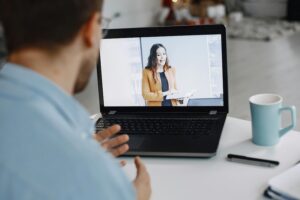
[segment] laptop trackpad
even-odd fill
[[[136,136],[130,136],[129,145],[130,150],[138,150],[142,148],[143,145],[144,147],[144,143],[146,143],[145,140],[146,142],[146,138],[143,136],[138,136],[134,135]]]
[[[129,146],[131,151],[148,151],[169,152],[173,152],[185,150],[189,149],[189,148],[193,142],[192,138],[189,138],[185,136],[145,136],[147,135],[139,136],[135,135],[130,137]]]

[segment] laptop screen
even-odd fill
[[[101,41],[100,57],[102,86],[103,90],[103,105],[106,107],[148,107],[152,106],[163,107],[179,106],[186,107],[191,106],[191,107],[224,106],[223,92],[222,55],[222,49],[221,34],[209,34],[207,35],[191,35],[169,36],[118,38],[108,38]]]

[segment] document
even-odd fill
[[[192,90],[188,92],[176,91],[176,92],[171,94],[166,97],[167,100],[172,99],[182,99],[191,97],[197,90],[193,90],[195,89]]]
[[[300,199],[300,164],[297,164],[297,165],[293,167],[273,178],[269,181],[269,188],[266,192],[272,195],[276,195],[277,199]],[[282,197],[280,198],[277,197]]]

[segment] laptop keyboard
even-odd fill
[[[122,128],[121,133],[125,133],[131,135],[211,135],[215,133],[217,129],[218,122],[218,118],[187,118],[189,119],[183,118],[139,118],[135,118],[131,119],[129,118],[119,119],[109,118],[103,119],[103,118],[98,121],[96,128],[99,131],[103,130],[103,129],[115,124],[119,124]]]

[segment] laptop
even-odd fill
[[[128,134],[130,138],[129,143],[130,151],[124,155],[133,156],[137,155],[144,156],[191,157],[211,157],[216,155],[224,124],[228,111],[228,93],[226,47],[226,33],[224,25],[204,25],[202,26],[185,26],[142,28],[116,29],[110,29],[105,37],[101,42],[100,56],[97,69],[100,108],[102,116],[96,123],[97,130],[101,130],[115,124],[120,124],[122,128],[121,133]]]

